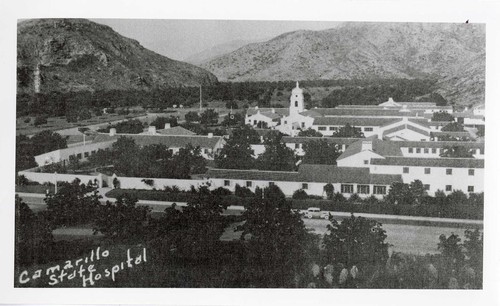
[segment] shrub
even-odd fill
[[[302,189],[299,189],[294,192],[292,196],[293,199],[300,199],[298,200],[308,199],[309,197],[307,193]]]

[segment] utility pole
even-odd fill
[[[200,107],[199,111],[201,115],[202,109],[202,87],[200,83],[200,88],[199,87],[200,91],[200,94],[199,92],[200,96]]]

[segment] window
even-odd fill
[[[302,128],[306,127],[305,126],[305,122],[302,122],[301,125]]]
[[[250,188],[251,186],[252,188],[252,181],[246,181],[246,187]]]
[[[82,158],[82,154],[80,153],[79,153],[76,155],[78,159],[81,159]]]
[[[429,149],[428,148],[424,148],[424,154],[428,154],[429,153]]]
[[[452,185],[446,185],[445,188],[446,191],[452,191]]]
[[[302,185],[302,189],[307,190],[308,188],[308,184],[307,183],[303,183]]]
[[[295,107],[298,107],[298,101],[295,101]]]
[[[321,131],[326,131],[326,127],[318,127],[318,130]]]
[[[287,121],[285,119],[284,124],[287,124]]]
[[[368,132],[372,132],[373,130],[373,128],[371,127],[366,127],[365,126],[364,131]]]
[[[295,149],[299,149],[300,148],[300,144],[296,143],[295,145]]]
[[[91,154],[95,154],[96,152],[96,150],[92,150],[91,153]]]
[[[366,165],[369,164],[369,160],[364,160],[364,164]]]
[[[230,181],[228,180],[224,180],[224,186],[230,186]]]
[[[84,157],[89,157],[89,152],[84,152]]]
[[[374,194],[386,194],[386,186],[374,186]]]
[[[424,173],[426,174],[430,174],[431,173],[431,169],[429,168],[424,168]]]
[[[342,184],[341,187],[341,193],[353,193],[353,185],[349,184]]]
[[[254,125],[257,125],[257,120],[254,120]]]
[[[408,153],[413,153],[413,148],[408,148]]]
[[[330,131],[334,131],[337,129],[335,127],[331,126],[329,128]]]
[[[469,193],[473,193],[474,191],[474,186],[468,186],[468,188],[467,189]]]
[[[357,185],[357,193],[360,194],[368,194],[370,193],[370,189],[369,185]]]
[[[474,176],[475,174],[475,170],[473,169],[469,169],[468,172],[469,177],[470,176]]]
[[[437,153],[437,149],[436,148],[432,148],[432,152],[433,154]]]
[[[452,169],[446,169],[446,175],[452,175]]]
[[[208,154],[209,153],[209,149],[205,148],[204,150],[204,154]]]
[[[429,191],[430,189],[430,184],[424,184],[423,187],[424,185],[424,190]]]
[[[409,173],[409,167],[403,167],[403,173]]]
[[[269,182],[269,186],[274,186],[275,185],[274,182]]]
[[[416,153],[418,153],[416,154],[421,153],[421,148],[416,148]]]

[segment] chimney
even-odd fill
[[[373,147],[372,146],[372,141],[362,141],[361,151],[368,151],[366,150],[372,151]]]
[[[152,135],[156,134],[156,126],[149,126],[148,129],[148,133]]]
[[[275,113],[275,108],[272,108],[271,111],[273,113]]]
[[[109,132],[109,136],[115,136],[116,134],[116,128],[110,128]]]
[[[208,135],[208,138],[213,138],[213,133],[208,133],[207,137]]]
[[[169,123],[165,123],[164,129],[170,129],[171,128],[171,124]]]
[[[388,102],[394,102],[394,101],[392,97],[389,97]]]
[[[257,106],[255,106],[256,111],[258,109],[260,108]]]

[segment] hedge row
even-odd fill
[[[429,203],[416,205],[395,205],[380,201],[372,203],[361,202],[355,203],[348,201],[341,201],[310,199],[300,200],[294,199],[290,199],[293,209],[298,209],[305,210],[310,207],[317,207],[323,210],[332,211],[362,213],[400,215],[430,217],[455,218],[462,219],[483,219],[483,207],[457,203],[448,205],[430,204]],[[138,199],[145,200],[180,202],[188,202],[196,197],[196,194],[188,192],[167,192],[158,190],[113,189],[105,195],[108,197],[114,198],[126,193],[135,195]],[[221,201],[227,205],[249,206],[254,198],[247,197],[245,198],[232,195],[226,195],[221,197]]]
[[[484,216],[483,207],[479,207],[463,204],[454,204],[442,206],[437,204],[403,205],[395,205],[383,202],[368,204],[369,203],[355,204],[348,201],[340,203],[336,201],[307,199],[308,200],[292,200],[292,208],[297,209],[306,209],[310,207],[317,207],[323,210],[345,212],[383,214],[431,217],[467,219],[475,219],[482,220]]]

